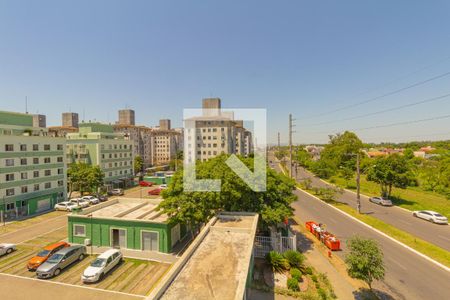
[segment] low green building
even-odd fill
[[[117,198],[86,209],[81,212],[69,215],[68,220],[68,238],[70,243],[85,244],[89,239],[93,246],[102,247],[109,247],[148,251],[155,251],[165,253],[170,253],[174,247],[182,238],[186,233],[186,227],[179,224],[169,224],[167,216],[156,210],[157,206],[161,200],[159,199],[148,199],[144,200],[136,199]]]

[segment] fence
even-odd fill
[[[270,237],[266,236],[256,236],[254,246],[254,257],[265,258],[266,254],[273,250],[278,252],[283,253],[288,250],[292,250],[296,251],[296,244],[297,242],[296,235],[291,233],[286,237],[280,236],[282,235],[278,233],[274,233]]]

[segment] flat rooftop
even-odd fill
[[[117,198],[91,207],[83,211],[82,215],[86,215],[91,214],[93,218],[119,219],[124,220],[134,220],[147,221],[161,223],[166,222],[169,217],[156,209],[161,199],[142,200],[133,198]]]
[[[243,299],[250,263],[258,218],[258,214],[235,215],[231,214],[219,214],[216,221],[210,226],[208,232],[182,268],[167,287],[160,298],[168,300],[177,299]]]

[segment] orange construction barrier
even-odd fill
[[[313,221],[309,221],[305,223],[305,227],[308,228],[306,229],[316,236],[317,240],[318,239],[327,246],[330,250],[335,251],[340,250],[340,241],[334,235],[327,231],[324,231],[323,226],[321,229],[318,224],[319,223],[317,223]]]

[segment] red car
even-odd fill
[[[158,188],[148,191],[148,195],[160,195],[161,191],[161,189],[159,188]]]
[[[140,186],[145,187],[149,187],[153,185],[153,184],[152,182],[140,181],[139,184]]]

